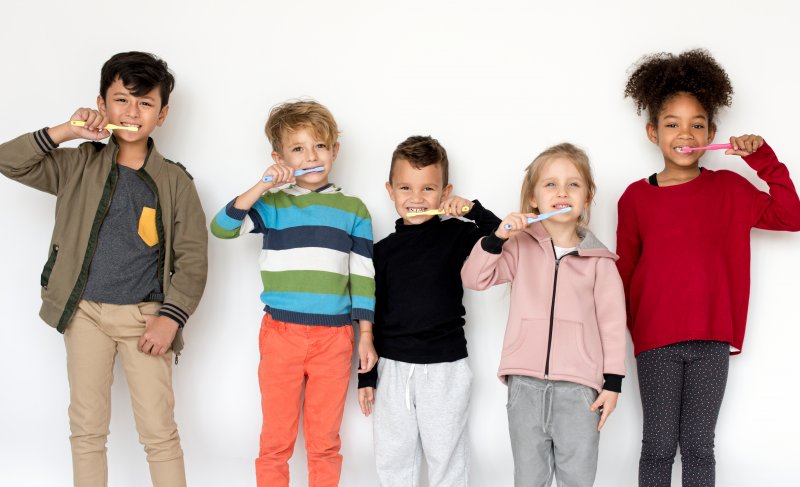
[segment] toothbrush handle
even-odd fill
[[[725,143],[723,144],[711,144],[704,147],[698,148],[695,150],[724,150],[731,149],[732,147],[730,143]]]
[[[528,217],[527,220],[527,224],[530,224],[547,218],[542,218],[540,217],[536,218],[532,217]],[[511,224],[506,224],[505,226],[504,224],[504,229],[509,230],[513,228]]]
[[[319,169],[315,168],[311,169],[303,170],[297,170],[294,172],[294,176],[301,176],[308,173],[315,172],[319,171]],[[261,179],[265,183],[270,182],[273,180],[273,176],[266,176]]]

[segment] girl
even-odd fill
[[[527,167],[521,193],[521,213],[508,214],[494,233],[477,242],[462,270],[464,287],[481,290],[500,283],[511,282],[511,304],[499,372],[500,379],[508,384],[508,418],[515,467],[515,485],[550,485],[554,473],[560,485],[591,486],[595,478],[600,430],[615,407],[624,374],[625,340],[625,311],[623,287],[615,265],[616,255],[609,251],[585,228],[595,190],[588,159],[584,152],[571,144],[564,143],[545,150]],[[527,219],[565,208],[572,210],[530,225]]]
[[[714,171],[698,167],[703,150],[686,152],[685,147],[702,147],[713,141],[716,131],[714,119],[719,108],[730,105],[732,89],[728,76],[707,51],[693,49],[677,56],[662,53],[643,57],[628,80],[625,93],[635,101],[639,113],[645,109],[649,116],[646,126],[648,139],[660,149],[664,163],[663,171],[630,185],[620,199],[617,235],[618,268],[625,286],[631,332],[639,375],[644,421],[639,473],[639,486],[669,486],[676,447],[681,446],[684,486],[714,486],[714,431],[727,379],[729,355],[740,353],[744,336],[749,292],[750,228],[800,231],[800,202],[786,167],[779,162],[771,148],[757,134],[732,137],[726,154],[741,156],[769,186],[769,194],[759,191],[738,174],[725,170]]]

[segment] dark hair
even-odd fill
[[[642,110],[647,109],[650,123],[657,124],[658,117],[665,102],[676,94],[683,92],[693,95],[708,113],[710,126],[714,127],[713,118],[719,108],[731,105],[733,90],[731,83],[725,71],[705,49],[696,49],[683,52],[676,56],[670,53],[658,53],[645,55],[636,62],[634,70],[628,79],[625,89],[625,97],[631,97],[637,106],[637,114],[641,114]]]
[[[168,104],[170,94],[174,87],[175,81],[174,77],[170,72],[166,62],[149,53],[134,51],[116,54],[106,61],[101,70],[100,95],[105,101],[107,90],[118,77],[133,96],[143,96],[157,86],[159,87],[162,107]]]
[[[396,161],[400,159],[406,159],[414,168],[419,169],[432,165],[441,165],[443,177],[443,186],[447,186],[448,182],[448,160],[446,151],[437,140],[429,136],[411,136],[399,144],[393,153],[392,158],[389,177],[390,184],[393,179],[393,173]]]

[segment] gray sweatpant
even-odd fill
[[[590,387],[565,381],[548,381],[525,376],[508,376],[509,397],[507,406],[510,435],[514,461],[515,487],[550,487],[554,473],[559,487],[589,487],[593,485],[596,473],[599,438],[597,428],[600,415],[589,410],[598,393]]]
[[[468,468],[469,460],[467,422],[472,374],[466,359],[450,362],[430,364],[413,364],[380,358],[378,366],[378,380],[374,408],[374,437],[376,464],[380,485],[384,487],[410,487],[419,485],[419,474],[423,452],[428,466],[429,487],[460,487],[468,485]]]

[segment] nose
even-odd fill
[[[317,151],[315,147],[312,147],[308,152],[307,150],[308,157],[308,161],[316,161],[317,159]]]
[[[137,102],[131,102],[133,103],[129,103],[126,111],[128,116],[133,117],[131,118],[136,118],[139,116],[140,112],[140,108]]]

